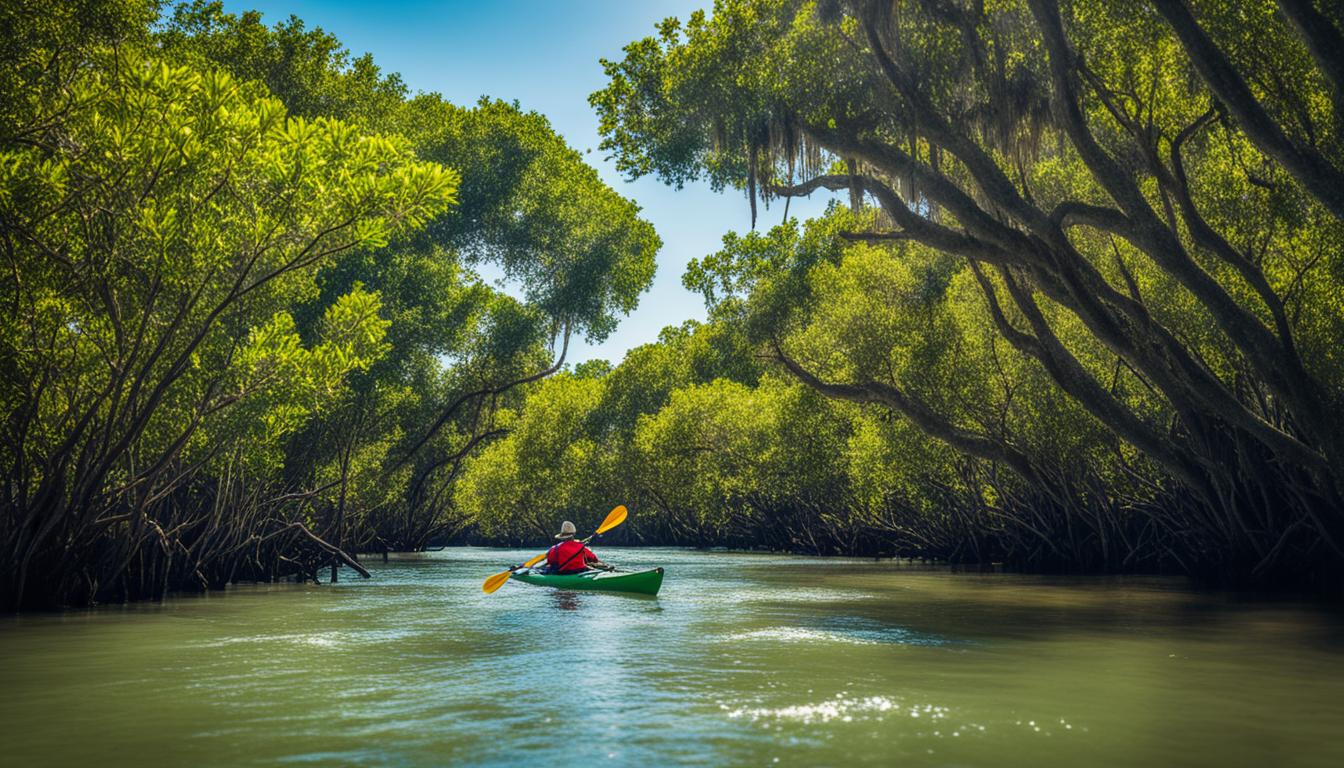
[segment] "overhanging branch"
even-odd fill
[[[388,472],[397,470],[418,453],[452,417],[461,406],[474,398],[499,395],[515,387],[534,382],[551,375],[558,371],[563,364],[566,356],[571,334],[571,326],[567,323],[564,328],[562,346],[560,353],[554,363],[547,368],[527,376],[498,385],[485,387],[462,394],[452,402],[449,406],[435,421],[426,432],[405,455],[389,468]]]
[[[775,358],[793,375],[809,387],[828,397],[859,403],[882,404],[900,413],[922,431],[961,452],[982,459],[1007,465],[1029,482],[1041,483],[1040,475],[1025,454],[1009,445],[957,426],[925,404],[893,385],[873,381],[856,384],[833,383],[824,381],[784,353],[776,339],[772,344]]]

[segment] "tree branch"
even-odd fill
[[[1013,447],[958,427],[923,403],[911,397],[895,386],[878,382],[869,382],[861,384],[845,384],[825,382],[784,353],[776,339],[772,343],[775,358],[792,374],[809,387],[828,397],[859,403],[881,404],[901,413],[923,432],[946,443],[958,451],[989,461],[1005,464],[1029,482],[1040,483],[1042,478],[1027,456]]]
[[[462,394],[439,416],[426,432],[405,455],[389,468],[389,472],[397,470],[413,457],[452,417],[458,408],[473,398],[498,395],[515,387],[531,383],[551,375],[560,369],[566,356],[572,328],[566,323],[563,333],[562,349],[554,363],[547,368],[530,375],[495,386],[485,387]]]
[[[1245,81],[1224,53],[1200,26],[1183,0],[1152,0],[1153,6],[1168,21],[1203,81],[1226,107],[1256,146],[1280,164],[1339,219],[1344,220],[1344,174],[1312,147],[1298,145],[1289,138],[1256,98]]]

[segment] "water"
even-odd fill
[[[346,580],[335,586],[260,586],[152,605],[0,620],[0,761],[8,765],[338,765],[559,764],[664,765],[1344,765],[1344,620],[1332,609],[1195,592],[1177,580],[1087,579],[960,574],[888,563],[662,550],[607,550],[599,554],[628,566],[663,564],[669,571],[659,598],[560,592],[513,582],[488,597],[478,587],[500,564],[524,559],[533,552],[459,548],[372,565],[373,581]]]

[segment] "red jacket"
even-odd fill
[[[585,570],[589,562],[597,561],[599,559],[581,541],[570,539],[559,543],[553,546],[548,550],[546,559],[548,565],[554,570],[564,573],[571,573]]]

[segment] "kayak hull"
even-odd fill
[[[602,591],[636,594],[656,595],[660,589],[665,569],[659,567],[641,571],[614,571],[589,570],[571,574],[549,574],[528,570],[515,572],[511,578],[525,583],[567,590]]]

